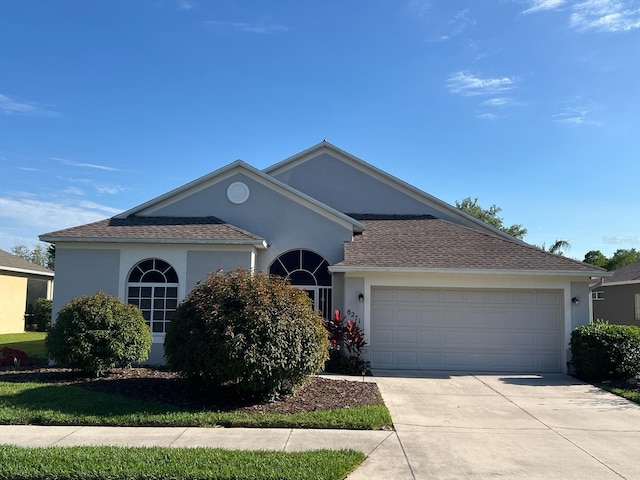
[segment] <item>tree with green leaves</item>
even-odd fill
[[[55,246],[53,245],[39,244],[31,248],[23,244],[19,244],[11,247],[11,253],[33,263],[54,271],[55,261]]]
[[[502,218],[497,215],[503,210],[495,204],[486,209],[479,205],[477,197],[473,199],[468,197],[460,201],[455,202],[456,208],[482,221],[487,224],[516,238],[522,240],[527,233],[527,229],[520,224],[514,224],[510,226],[505,226]]]
[[[629,249],[617,249],[612,256],[608,258],[598,250],[593,250],[586,253],[583,261],[587,263],[605,268],[610,271],[612,271],[635,262],[640,261],[640,252],[633,248]]]
[[[560,239],[556,239],[556,240],[547,250],[545,242],[542,246],[537,246],[544,251],[562,256],[564,256],[564,250],[568,250],[572,247],[568,241]]]
[[[592,250],[586,253],[583,261],[586,263],[604,268],[607,266],[608,258],[599,250]]]

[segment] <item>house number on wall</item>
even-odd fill
[[[360,318],[353,310],[349,309],[347,309],[346,314],[346,316],[348,320],[352,320],[358,323],[360,322]]]

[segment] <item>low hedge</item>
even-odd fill
[[[624,325],[613,325],[603,321],[596,321],[595,323],[577,328],[572,332],[570,344],[572,355],[572,363],[577,376],[591,380],[597,380],[634,377],[640,373],[640,327]]]

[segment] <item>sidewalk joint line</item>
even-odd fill
[[[80,426],[78,426],[78,427],[66,435],[59,439],[55,442],[50,445],[51,446],[55,446],[59,444],[59,442],[60,442],[68,438],[72,435],[76,433],[86,427]]]
[[[184,427],[181,433],[170,443],[169,447],[173,447],[178,440],[188,431],[190,427]]]
[[[289,433],[285,442],[285,444],[283,450],[283,451],[287,451],[287,448],[289,444],[293,432],[293,428],[290,428],[289,431]]]

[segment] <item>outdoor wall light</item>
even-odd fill
[[[573,297],[571,301],[573,305],[579,305],[580,301],[579,301],[578,297]]]
[[[360,302],[364,302],[364,294],[362,293],[361,292],[358,296],[359,303]]]

